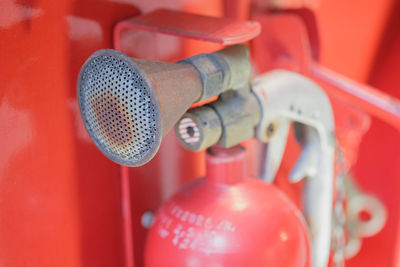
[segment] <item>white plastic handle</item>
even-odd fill
[[[289,178],[293,182],[306,177],[304,197],[304,214],[309,226],[312,244],[312,267],[325,267],[328,263],[330,252],[333,193],[335,140],[334,135],[334,121],[332,109],[328,98],[322,89],[308,79],[298,74],[287,71],[277,70],[257,77],[252,84],[253,90],[260,100],[262,108],[262,118],[257,130],[257,138],[268,143],[268,150],[265,165],[266,169],[265,178],[267,182],[272,182],[281,163],[290,124],[294,123],[296,137],[302,146],[302,152]],[[272,123],[277,128],[275,133],[271,138],[266,135],[267,129]]]

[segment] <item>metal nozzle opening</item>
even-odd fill
[[[130,166],[139,166],[150,160],[157,151],[161,141],[160,107],[150,82],[137,64],[129,57],[117,51],[107,49],[96,52],[86,61],[81,70],[78,80],[78,98],[81,114],[86,128],[97,147],[109,158],[119,164]]]

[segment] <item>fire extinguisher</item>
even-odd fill
[[[207,153],[207,177],[186,186],[160,209],[148,238],[146,252],[146,266],[256,266],[268,264],[268,266],[310,266],[327,266],[330,252],[334,151],[335,145],[333,116],[329,100],[319,87],[301,75],[287,71],[273,71],[257,77],[250,83],[251,69],[248,48],[244,45],[235,45],[213,53],[197,55],[177,63],[160,62],[130,58],[122,53],[112,50],[101,50],[94,53],[84,64],[78,78],[78,96],[81,114],[90,136],[101,151],[109,158],[120,164],[128,166],[139,166],[145,164],[155,155],[163,138],[176,121],[175,131],[179,141],[187,149],[195,151],[211,148]],[[282,159],[290,124],[294,128],[297,139],[302,147],[302,152],[289,178],[293,182],[306,177],[304,193],[304,207],[301,213],[277,188],[265,182],[272,182]],[[269,145],[264,165],[267,171],[261,179],[247,178],[245,152],[241,147],[234,147],[252,136]],[[192,103],[207,99],[218,95],[218,99],[203,106],[188,110]],[[302,220],[303,213],[307,226]]]
[[[206,155],[207,173],[205,178],[195,181],[185,187],[162,206],[157,214],[147,239],[145,261],[147,267],[160,266],[286,266],[327,266],[330,250],[334,152],[333,118],[328,98],[317,86],[303,77],[284,71],[276,71],[261,76],[253,81],[252,90],[261,105],[261,115],[257,126],[256,137],[263,142],[268,142],[268,152],[264,163],[266,170],[262,178],[248,178],[246,172],[246,152],[240,147],[225,149],[215,146],[208,149]],[[223,126],[237,115],[228,106],[235,102],[234,108],[238,108],[238,103],[230,100],[220,99],[211,107],[202,107],[189,110],[176,125],[176,133],[182,145],[188,149],[195,151],[216,143],[210,141],[219,127],[223,127],[221,140],[228,140],[233,131],[231,125]],[[290,124],[294,126],[296,137],[302,146],[302,151],[296,164],[288,179],[295,182],[305,177],[304,208],[301,212],[271,183],[281,162]],[[252,114],[244,104],[239,115]],[[271,124],[274,130],[271,134]]]
[[[247,154],[244,148],[239,146],[228,149],[213,147],[207,150],[206,157],[207,177],[194,181],[187,185],[160,208],[157,214],[147,239],[145,257],[145,266],[149,267],[172,266],[176,267],[199,266],[267,266],[301,267],[310,266],[310,245],[309,236],[305,222],[301,213],[289,199],[275,186],[264,182],[259,178],[247,177]]]

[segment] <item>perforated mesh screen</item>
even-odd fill
[[[154,144],[156,135],[156,109],[151,100],[148,86],[142,79],[131,65],[121,58],[108,55],[102,55],[94,58],[87,63],[86,67],[81,75],[80,87],[78,92],[81,112],[87,128],[92,138],[96,144],[108,157],[120,163],[130,162],[134,163],[141,160]]]

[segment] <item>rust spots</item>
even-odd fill
[[[98,130],[103,134],[101,134],[107,143],[115,149],[128,149],[130,145],[135,142],[135,136],[132,130],[135,128],[134,119],[128,112],[124,102],[117,96],[110,92],[110,90],[106,90],[107,93],[103,95],[95,95],[92,99],[91,103],[95,116],[95,118],[98,124]]]

